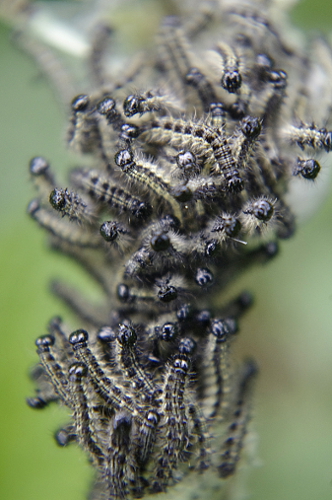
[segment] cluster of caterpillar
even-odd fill
[[[72,100],[67,145],[77,153],[92,157],[91,167],[77,167],[70,172],[69,186],[59,186],[46,159],[37,156],[30,161],[30,174],[39,195],[27,208],[32,218],[49,233],[51,247],[77,261],[98,282],[105,294],[105,302],[98,307],[89,303],[83,294],[61,282],[53,283],[53,291],[77,314],[83,328],[72,333],[58,317],[49,322],[48,333],[35,341],[41,365],[32,372],[38,391],[27,403],[37,409],[57,400],[73,413],[69,425],[55,433],[60,447],[76,441],[86,452],[97,474],[89,499],[120,499],[162,492],[191,474],[201,474],[209,468],[221,484],[237,472],[251,415],[253,383],[258,370],[254,360],[235,361],[231,347],[238,335],[240,319],[253,301],[247,292],[223,304],[221,292],[245,269],[271,260],[278,254],[279,240],[294,235],[296,219],[286,197],[290,182],[314,182],[321,169],[317,154],[330,152],[332,132],[325,128],[330,116],[326,115],[323,128],[313,123],[311,95],[304,86],[317,68],[314,51],[307,57],[271,18],[274,2],[200,2],[195,14],[166,17],[158,31],[155,50],[138,67],[135,60],[126,78],[111,81],[102,67],[112,29],[102,30],[92,43],[90,65],[100,86],[90,95],[81,93]],[[323,41],[318,41],[315,49],[331,58],[331,53]],[[325,91],[332,93],[332,78],[326,69]]]

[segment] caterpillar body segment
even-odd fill
[[[150,216],[152,212],[152,208],[150,204],[132,196],[130,192],[120,187],[110,178],[104,174],[94,170],[87,171],[81,170],[74,170],[72,173],[72,180],[75,185],[86,192],[92,199],[96,200],[100,203],[106,204],[120,212],[128,212],[138,219]]]

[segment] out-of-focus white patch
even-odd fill
[[[72,26],[66,24],[62,21],[56,19],[55,17],[48,13],[43,11],[36,11],[29,21],[29,27],[35,35],[39,37],[44,42],[64,52],[79,58],[83,58],[87,56],[90,47],[88,42],[80,32],[75,30]]]
[[[331,192],[332,172],[332,158],[323,157],[320,162],[322,169],[315,181],[311,181],[301,178],[301,176],[295,177],[290,181],[288,192],[286,196],[286,201],[290,207],[296,218],[299,223],[303,223],[315,213],[322,205]]]

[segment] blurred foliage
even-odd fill
[[[65,450],[57,448],[52,437],[54,431],[66,421],[66,412],[54,406],[41,412],[28,409],[24,399],[33,392],[33,387],[27,376],[29,369],[37,360],[34,350],[34,339],[44,332],[48,320],[57,313],[70,320],[73,327],[79,326],[66,310],[48,292],[47,285],[52,277],[60,276],[89,289],[89,282],[75,268],[73,264],[47,250],[45,236],[25,214],[27,203],[33,196],[27,169],[29,159],[36,155],[45,155],[57,171],[64,171],[70,163],[63,141],[66,117],[62,115],[47,83],[32,60],[11,42],[11,30],[3,25],[0,29],[0,96],[1,104],[0,137],[1,165],[0,169],[1,235],[0,257],[1,351],[0,372],[1,398],[0,427],[1,433],[0,498],[11,500],[83,500],[90,471],[83,455],[75,446]],[[253,355],[260,365],[261,373],[256,395],[255,416],[252,426],[256,434],[260,466],[250,470],[248,490],[254,500],[331,500],[332,490],[332,195],[305,226],[300,227],[295,238],[283,243],[280,257],[266,268],[258,268],[235,285],[235,290],[250,289],[256,294],[256,305],[242,323],[239,352]],[[294,18],[297,24],[316,31],[322,29],[326,34],[332,26],[332,3],[328,0],[305,0],[295,7]],[[325,182],[323,172],[318,182]]]

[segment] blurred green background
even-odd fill
[[[29,179],[27,166],[30,158],[36,155],[45,155],[56,169],[63,171],[70,163],[63,142],[66,119],[59,108],[49,86],[32,60],[11,43],[11,29],[4,24],[0,28],[0,208],[0,261],[1,265],[0,284],[1,332],[0,379],[1,391],[0,408],[0,499],[12,500],[83,500],[90,471],[83,454],[74,447],[59,449],[53,441],[53,432],[67,420],[66,411],[53,406],[42,411],[33,411],[26,406],[25,398],[34,392],[27,376],[29,369],[37,360],[34,344],[36,337],[44,333],[48,320],[57,313],[69,318],[68,311],[48,293],[48,283],[52,277],[60,276],[74,282],[86,283],[71,263],[47,251],[44,233],[25,215],[26,206],[34,195]],[[237,284],[236,289],[248,288],[256,294],[256,305],[242,323],[239,351],[256,357],[261,369],[255,401],[253,428],[257,436],[257,464],[250,472],[248,490],[254,500],[327,500],[332,498],[332,185],[331,195],[309,222],[300,227],[295,239],[283,243],[280,257],[266,268],[256,269]],[[296,23],[310,29],[328,31],[332,26],[332,2],[328,0],[306,0],[297,6],[293,15]]]

